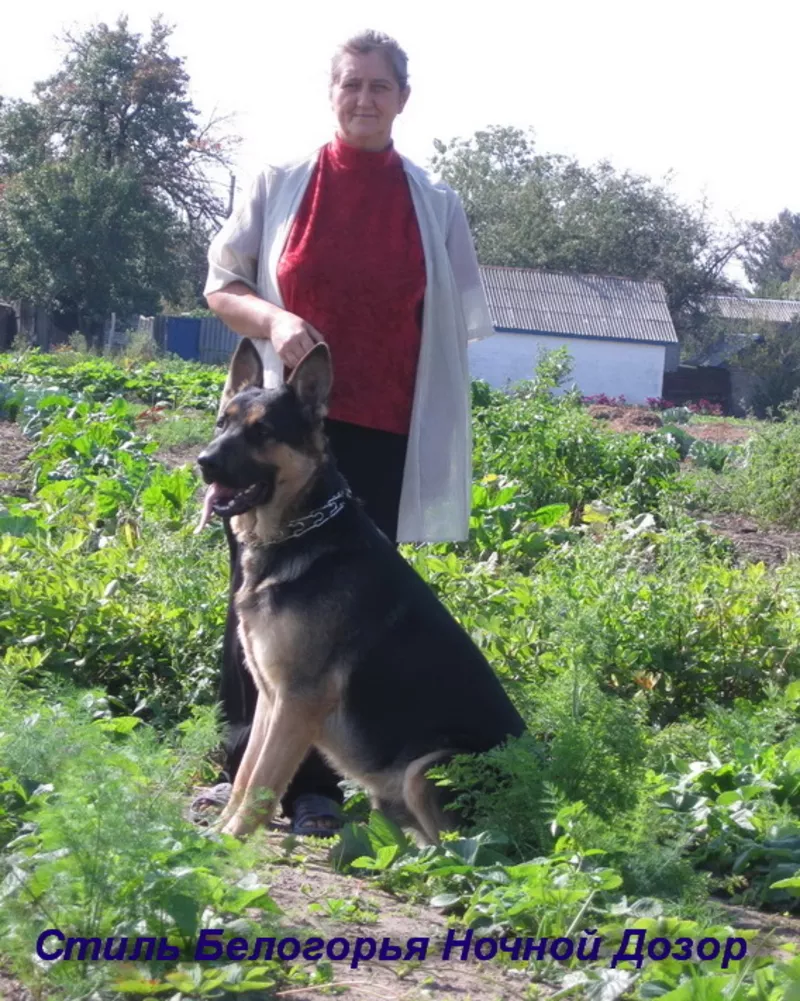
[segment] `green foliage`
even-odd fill
[[[191,532],[191,518],[196,509],[197,476],[187,467],[168,472],[152,459],[156,445],[139,436],[133,426],[133,408],[120,398],[107,405],[82,402],[72,407],[69,397],[51,395],[40,398],[32,426],[43,423],[31,460],[35,504],[10,499],[0,517],[6,533],[0,544],[0,590],[4,612],[0,617],[0,671],[24,680],[43,671],[87,685],[100,683],[128,708],[163,723],[198,700],[213,698],[225,607],[225,590],[218,530],[196,538]],[[174,568],[186,561],[198,563],[190,572],[176,573]]]
[[[665,424],[685,424],[689,422],[693,415],[692,411],[687,407],[670,407],[665,409],[660,413]]]
[[[743,258],[744,267],[748,280],[756,286],[756,294],[770,298],[784,298],[781,294],[782,287],[792,279],[794,254],[800,249],[800,213],[794,213],[785,208],[771,223],[757,225]]]
[[[10,355],[0,356],[0,376],[9,392],[21,391],[32,399],[31,415],[36,411],[36,399],[45,393],[56,390],[97,402],[108,402],[117,395],[151,405],[163,401],[177,409],[194,408],[215,412],[226,374],[222,369],[199,364],[161,359],[143,364],[135,358],[126,358],[118,361],[91,356],[85,357],[44,353],[34,350],[18,356]]]
[[[229,839],[223,844],[202,834],[183,818],[183,791],[217,738],[217,726],[212,712],[198,710],[164,740],[134,717],[112,716],[108,700],[93,693],[50,692],[6,701],[0,710],[0,749],[6,790],[13,785],[17,806],[11,818],[3,809],[10,797],[0,798],[0,821],[5,821],[5,852],[0,861],[0,928],[4,954],[30,970],[31,945],[46,927],[59,929],[66,937],[164,937],[184,961],[193,957],[199,931],[210,921],[254,932],[253,909],[273,923],[279,911],[263,886],[250,876],[232,878],[232,868],[249,864],[248,854]],[[125,967],[113,963],[57,963],[48,968],[48,985],[63,997],[78,997],[87,987],[108,992]],[[166,971],[164,961],[151,960],[147,965],[127,964],[127,978],[142,983]],[[262,967],[274,983],[280,976],[281,963],[273,962]],[[164,979],[174,985],[180,966]],[[9,822],[26,822],[15,833]]]
[[[708,468],[717,473],[721,473],[732,459],[739,454],[736,446],[728,446],[696,438],[689,449],[688,456],[697,468]]]
[[[791,324],[779,327],[763,325],[754,344],[739,353],[738,363],[756,378],[750,402],[753,412],[760,418],[768,416],[780,417],[782,408],[800,395],[800,316]]]
[[[785,888],[773,886],[777,881],[791,877],[800,867],[800,823],[797,818],[800,807],[800,738],[796,732],[777,746],[760,742],[754,745],[739,741],[722,761],[712,749],[705,760],[688,762],[678,759],[679,773],[668,778],[662,805],[672,809],[687,819],[695,862],[726,878],[721,882],[734,888],[742,902],[758,905],[767,904],[782,908],[800,908],[800,901]]]
[[[800,417],[790,413],[786,422],[766,424],[759,429],[759,433],[748,440],[743,447],[742,455],[734,481],[734,502],[738,509],[752,514],[760,520],[795,528],[800,526]]]
[[[584,507],[594,500],[613,497],[629,514],[655,509],[674,489],[677,458],[669,442],[637,436],[615,436],[602,428],[571,393],[556,397],[553,390],[568,377],[571,365],[565,349],[555,352],[543,353],[535,378],[509,395],[477,391],[487,402],[475,405],[473,466],[482,483],[474,494],[475,514],[491,534],[490,524],[499,519],[500,537],[504,543],[539,525],[552,523],[542,510],[561,503],[567,506],[567,524],[579,524]],[[516,442],[513,451],[508,449],[509,440]],[[532,552],[541,548],[536,540]],[[484,516],[487,512],[492,515],[488,523]]]
[[[458,793],[454,807],[463,811],[477,830],[493,827],[508,836],[517,859],[550,852],[554,844],[553,821],[564,804],[580,802],[598,818],[608,820],[625,814],[636,804],[641,784],[646,741],[640,711],[603,692],[595,680],[569,671],[544,683],[537,692],[537,707],[528,723],[528,734],[484,755],[459,757],[438,773],[446,776],[439,781]]]
[[[111,312],[148,314],[158,311],[160,296],[176,291],[174,268],[175,246],[181,238],[167,209],[142,187],[140,178],[132,167],[103,168],[84,155],[75,155],[66,160],[47,163],[14,176],[6,183],[0,207],[0,283],[11,297],[28,299],[75,318],[77,323],[101,321]]]

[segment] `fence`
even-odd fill
[[[162,316],[150,317],[138,316],[136,324],[137,332],[150,334],[159,348],[190,361],[197,361],[207,364],[227,364],[240,339],[221,321],[214,317],[201,318],[176,316]]]
[[[687,402],[705,399],[713,403],[721,404],[725,413],[730,412],[731,402],[731,375],[727,369],[719,367],[685,365],[672,372],[664,372],[662,396],[677,405],[682,405]]]
[[[102,346],[112,349],[124,349],[129,343],[132,332],[150,334],[160,350],[176,354],[183,359],[210,364],[227,364],[240,338],[216,317],[158,316],[135,316],[126,320],[112,315],[105,323],[102,333]],[[55,346],[68,341],[69,333],[59,328],[53,314],[45,308],[25,300],[12,303],[0,303],[0,349],[8,349],[17,331],[42,350],[49,351]],[[10,316],[13,321],[13,333],[11,329]]]
[[[201,320],[199,339],[199,360],[207,364],[227,364],[241,338],[218,319],[209,317]]]

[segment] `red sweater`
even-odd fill
[[[422,307],[427,277],[421,238],[402,161],[393,147],[381,152],[362,151],[346,145],[338,138],[323,148],[278,265],[278,280],[285,308],[315,326],[330,346],[333,364],[333,385],[328,416],[334,419],[401,434],[408,434],[421,336]]]

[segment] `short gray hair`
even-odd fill
[[[348,39],[337,48],[332,61],[331,74],[331,84],[337,83],[339,75],[339,66],[343,55],[367,54],[373,51],[378,51],[384,54],[388,61],[401,91],[405,90],[408,85],[408,58],[405,52],[394,39],[385,33],[373,30],[366,30]]]

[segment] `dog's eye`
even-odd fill
[[[226,415],[222,415],[216,420],[215,425],[217,429],[222,429],[226,421]]]

